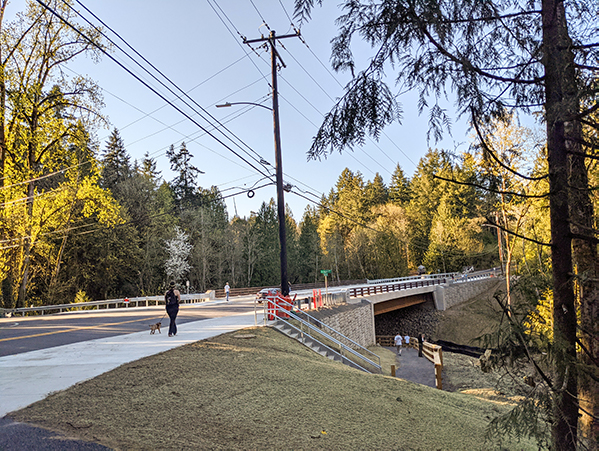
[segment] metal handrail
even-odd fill
[[[296,309],[296,311],[306,316],[311,320],[318,323],[321,327],[325,327],[326,329],[331,331],[362,350],[378,359],[380,365],[380,357],[375,353],[369,350],[358,343],[347,337],[338,331],[329,326],[325,323],[321,321],[304,311],[300,309]],[[282,301],[293,307],[295,307],[293,303],[290,303],[284,300]]]
[[[420,279],[414,279],[407,281],[388,284],[367,285],[349,288],[347,291],[349,297],[366,296],[373,294],[383,293],[432,286],[446,283],[448,279],[434,278],[422,278]]]
[[[291,307],[291,310],[281,308],[275,301],[267,299],[264,303],[264,307],[265,311],[264,316],[265,322],[268,315],[267,311],[269,302],[274,307],[276,311],[281,311],[292,316],[302,324],[315,331],[339,345],[341,349],[344,349],[359,358],[369,363],[379,370],[381,369],[380,361],[380,357],[376,354],[347,337],[342,334],[321,321],[317,319],[305,312],[296,308],[294,304],[278,297],[277,300]],[[378,360],[378,364],[368,358],[325,332],[316,328],[314,325],[294,314],[298,312],[308,317],[313,322],[317,323],[321,329],[324,328],[331,331],[357,347],[366,353],[373,356]],[[280,319],[285,320],[285,319],[275,314]],[[292,327],[297,328],[287,321]],[[308,334],[313,339],[318,340]],[[302,329],[300,333],[304,333]],[[342,359],[343,355],[341,351]]]
[[[363,286],[355,286],[347,289],[349,297],[366,296],[376,294],[435,285],[449,283],[461,283],[475,281],[488,278],[497,275],[499,268],[493,268],[486,270],[478,271],[470,273],[448,273],[406,277],[402,278],[388,279],[368,280],[368,284]]]
[[[345,349],[351,353],[356,357],[372,365],[377,370],[382,370],[380,364],[377,364],[369,359],[358,353],[349,347],[340,342],[334,338],[328,335],[306,321],[303,320],[292,312],[285,310],[287,314],[297,320],[302,325],[304,325],[340,346],[340,350],[338,351],[325,344],[317,338],[287,321],[286,322],[289,326],[300,332],[301,334],[309,337],[320,345],[332,352],[338,355],[343,359],[349,361],[360,369],[366,372],[370,372],[359,364],[343,355],[343,349]],[[278,317],[283,321],[286,319]]]

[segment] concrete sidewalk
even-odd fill
[[[2,357],[0,357],[0,418],[13,411],[21,409],[45,397],[53,392],[62,390],[111,370],[123,364],[194,342],[237,330],[253,326],[255,322],[254,312],[186,323],[178,325],[178,336],[169,338],[167,332],[151,335],[147,332],[140,332],[94,340]],[[263,316],[261,312],[257,316],[258,325],[263,324]]]

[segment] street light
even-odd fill
[[[251,102],[227,102],[223,104],[220,104],[214,105],[218,108],[231,107],[229,106],[236,105],[249,105],[258,106],[269,110],[272,111],[272,108],[262,104]]]
[[[282,163],[280,134],[278,108],[278,98],[276,76],[276,70],[273,70],[273,108],[261,104],[250,102],[228,102],[216,105],[217,108],[229,107],[233,105],[252,105],[261,107],[269,110],[273,112],[273,117],[276,171],[277,204],[279,228],[280,252],[281,282],[281,294],[286,297],[289,293],[289,286],[287,270],[287,254],[286,237],[285,214],[284,191],[290,191],[290,185],[283,185]]]

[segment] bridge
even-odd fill
[[[454,273],[436,274],[389,279],[368,280],[368,284],[349,287],[344,287],[334,290],[331,294],[345,292],[347,297],[346,302],[351,302],[352,299],[366,299],[373,304],[373,314],[377,315],[419,304],[432,300],[437,310],[443,311],[463,300],[468,299],[487,290],[490,284],[493,284],[501,272],[499,267],[486,270],[473,272],[468,274]]]
[[[499,267],[487,270],[474,272],[468,274],[456,273],[431,274],[398,278],[369,280],[364,284],[330,287],[325,295],[325,305],[351,302],[351,299],[366,298],[374,305],[374,314],[376,315],[422,303],[432,299],[437,310],[444,310],[457,302],[453,300],[455,291],[459,291],[461,297],[472,291],[473,285],[466,282],[475,282],[497,277],[500,273]],[[60,313],[76,309],[103,309],[129,307],[145,307],[164,303],[164,295],[136,297],[42,306],[36,306],[8,309],[0,309],[0,317],[19,315],[24,316],[28,315]],[[204,293],[181,294],[181,302],[193,304],[224,297],[224,290],[217,290]],[[308,299],[313,293],[314,289],[300,289],[291,292],[300,299]],[[245,296],[256,293],[259,288],[249,288],[241,290]],[[473,292],[469,297],[478,293]]]

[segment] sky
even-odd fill
[[[228,148],[200,129],[212,130],[212,125],[176,98],[181,94],[168,92],[117,49],[113,49],[112,56],[138,75],[189,115],[197,124],[172,107],[106,56],[96,63],[82,56],[70,64],[65,73],[87,75],[102,88],[105,106],[101,112],[109,118],[109,125],[96,131],[102,150],[112,129],[117,128],[132,159],[141,160],[146,152],[154,158],[164,180],[171,180],[175,177],[165,153],[170,144],[178,147],[183,140],[193,157],[192,164],[204,172],[197,181],[204,189],[216,185],[226,197],[228,215],[248,216],[258,211],[262,203],[276,197],[276,187],[264,178],[268,165],[259,165],[259,160],[268,162],[274,174],[274,146],[272,113],[268,109],[243,105],[219,109],[214,105],[229,102],[261,102],[270,107],[270,55],[268,49],[243,44],[241,35],[254,40],[274,29],[277,35],[292,34],[293,4],[292,0],[123,0],[82,0],[80,2],[193,99],[186,102],[199,112],[198,104],[235,135],[235,144],[216,131],[211,132],[226,144]],[[307,205],[313,205],[305,197],[316,201],[333,188],[344,168],[361,172],[366,182],[379,173],[388,186],[397,163],[410,178],[428,148],[465,149],[468,139],[467,125],[462,121],[453,123],[452,134],[439,143],[427,142],[427,115],[418,116],[415,93],[407,93],[398,98],[403,110],[402,123],[390,125],[378,142],[369,138],[363,147],[332,154],[321,160],[308,160],[307,152],[323,118],[343,93],[343,88],[350,80],[349,73],[335,73],[330,66],[331,40],[336,34],[335,20],[341,13],[334,2],[324,2],[324,6],[315,8],[311,20],[301,26],[302,39],[294,37],[278,41],[278,49],[285,65],[278,73],[282,161],[285,182],[293,185],[292,192],[285,194],[285,201],[299,222]],[[362,42],[356,42],[356,54],[360,69],[366,67],[372,50]],[[7,19],[25,7],[25,0],[12,0],[8,7]],[[146,66],[142,59],[107,30],[111,39]],[[95,23],[99,23],[77,3],[78,10]],[[446,106],[454,118],[452,104]],[[246,195],[253,188],[253,198]]]

